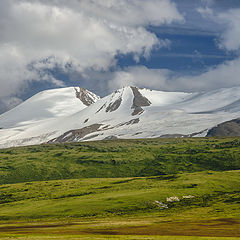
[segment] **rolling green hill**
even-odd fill
[[[215,138],[205,138],[201,139],[154,139],[132,140],[119,140],[79,143],[71,143],[55,145],[44,145],[5,149],[0,150],[0,183],[14,183],[30,181],[54,180],[61,179],[122,177],[132,177],[155,176],[185,172],[192,172],[209,170],[216,171],[235,170],[240,168],[240,140],[237,138],[213,139]]]

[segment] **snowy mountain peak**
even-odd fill
[[[33,96],[22,103],[16,107],[5,113],[0,116],[0,128],[10,128],[18,126],[28,125],[44,120],[61,117],[67,116],[75,113],[82,110],[86,107],[95,102],[100,98],[93,93],[85,89],[81,88],[67,87],[68,88],[63,88],[47,90],[41,92]],[[75,97],[79,97],[79,99]]]
[[[84,105],[89,106],[94,103],[100,99],[100,97],[91,92],[84,88],[76,87],[74,87],[76,96]]]
[[[120,88],[122,89],[117,90],[113,93],[103,99],[103,101],[104,101],[102,105],[96,112],[97,113],[104,111],[106,112],[104,113],[108,113],[116,111],[120,106],[123,100],[123,96],[125,89],[126,88]]]
[[[100,107],[96,113],[100,112],[104,109],[106,113],[110,113],[115,111],[119,109],[121,105],[126,110],[127,109],[133,109],[131,114],[132,116],[136,115],[140,115],[144,111],[142,107],[146,107],[151,105],[151,101],[140,92],[140,88],[139,88],[132,86],[128,86],[117,90],[113,93],[105,98],[106,100],[102,106]]]
[[[42,92],[34,96],[10,111],[0,116],[0,147],[18,146],[22,145],[37,144],[50,141],[50,142],[79,141],[124,138],[174,137],[195,136],[206,136],[208,130],[220,123],[240,117],[240,87],[196,93],[174,92],[167,92],[138,88],[133,86],[129,86],[120,89],[101,99],[94,94],[83,88],[70,87],[72,88],[55,89]]]

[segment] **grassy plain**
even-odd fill
[[[207,139],[168,139],[124,140],[52,145],[44,145],[5,149],[0,150],[0,239],[105,239],[163,239],[176,240],[209,239],[240,239],[240,140],[236,138],[215,139],[211,138]]]

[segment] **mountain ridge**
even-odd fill
[[[48,116],[42,119],[25,119],[25,121],[17,122],[4,126],[3,122],[7,123],[9,112],[0,116],[0,127],[5,128],[0,130],[0,147],[16,146],[38,144],[48,142],[80,141],[122,138],[130,139],[134,138],[175,137],[203,137],[207,136],[209,130],[221,123],[235,119],[240,117],[240,106],[238,107],[237,102],[240,101],[240,87],[228,88],[205,92],[195,93],[173,92],[166,92],[134,87],[135,86],[128,86],[117,90],[105,97],[101,98],[85,89],[73,87],[47,91],[51,96],[47,99],[54,105],[52,112],[55,111],[55,115]],[[32,101],[38,96],[44,95],[44,92],[37,94],[20,105],[23,106],[34,105],[36,109],[40,108],[40,110],[44,108],[39,101]],[[14,117],[14,111],[20,112],[18,107],[10,111]],[[66,91],[65,100],[62,94]],[[61,101],[55,102],[56,99]]]

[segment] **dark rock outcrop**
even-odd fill
[[[222,123],[213,128],[208,131],[207,136],[208,137],[229,137],[240,136],[240,118],[236,119]]]
[[[94,96],[91,95],[90,92],[89,92],[84,88],[75,88],[76,93],[76,97],[81,100],[84,105],[89,106],[95,102]]]
[[[80,129],[72,130],[71,130],[54,139],[51,140],[47,143],[54,143],[71,142],[75,142],[79,141],[89,134],[92,133],[97,132],[101,125],[102,124],[93,124],[91,125]]]
[[[105,112],[108,112],[106,113],[116,111],[120,106],[122,102],[122,95],[120,95],[114,102],[110,102],[108,106],[107,105],[106,101],[101,107],[96,113],[97,113],[104,109],[105,107]],[[113,95],[111,99],[112,100],[115,95],[119,93],[118,89]]]
[[[116,110],[120,107],[122,100],[122,98],[117,99],[115,102],[108,104],[110,105],[106,108],[106,112],[112,112]]]
[[[143,111],[142,107],[149,106],[151,105],[151,102],[145,97],[140,93],[137,87],[131,87],[131,88],[133,92],[134,97],[133,102],[132,109],[134,109],[133,113],[132,114],[133,116],[139,114],[141,114],[144,110]]]
[[[104,140],[115,140],[119,138],[113,135],[111,135],[106,137],[105,136]]]

